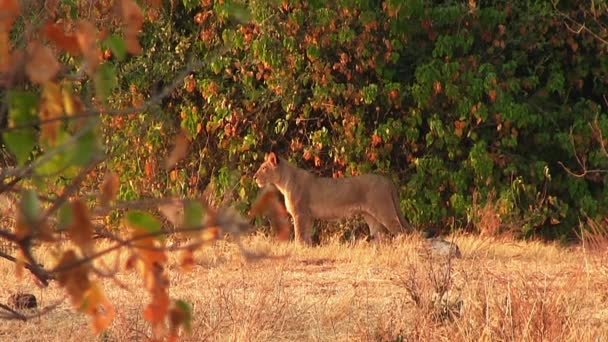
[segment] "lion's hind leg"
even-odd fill
[[[370,236],[375,240],[382,240],[385,238],[385,234],[386,228],[377,220],[371,215],[366,213],[363,213],[362,215],[368,226],[370,231]]]

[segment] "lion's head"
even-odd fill
[[[259,168],[255,174],[254,179],[259,187],[261,188],[269,184],[274,184],[280,179],[279,160],[273,152],[266,154],[264,161]]]

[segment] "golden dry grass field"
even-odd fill
[[[194,315],[191,334],[182,336],[184,341],[358,341],[362,340],[401,341],[608,341],[608,268],[604,253],[585,251],[583,247],[566,248],[549,244],[464,236],[454,237],[464,256],[446,263],[444,258],[430,255],[425,251],[422,240],[414,236],[401,238],[386,244],[331,242],[319,247],[300,247],[290,243],[279,243],[265,237],[251,236],[244,241],[249,249],[266,252],[278,258],[245,263],[233,243],[223,241],[195,254],[195,267],[187,274],[179,270],[177,256],[172,257],[170,269],[171,296],[191,303]],[[140,312],[148,300],[139,275],[134,271],[118,274],[116,281],[104,280],[104,289],[116,308],[116,317],[110,328],[97,337],[92,334],[87,317],[73,310],[67,299],[54,310],[29,322],[5,321],[0,323],[0,341],[142,341],[151,333]],[[0,260],[2,276],[0,290],[3,303],[11,293],[21,291],[35,293],[42,308],[64,299],[64,293],[54,283],[44,290],[36,288],[28,274],[19,280],[14,275],[14,264]],[[52,252],[39,249],[40,256],[52,265]]]

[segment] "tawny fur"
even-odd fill
[[[296,240],[307,244],[311,244],[311,233],[314,220],[334,220],[352,217],[359,214],[363,216],[370,229],[370,234],[375,238],[379,238],[385,230],[395,235],[412,229],[404,219],[398,204],[399,200],[395,186],[390,179],[380,175],[368,174],[355,177],[338,179],[318,177],[307,171],[290,164],[286,160],[276,157],[275,153],[269,153],[254,176],[259,188],[272,183],[284,196],[287,210],[293,219]]]

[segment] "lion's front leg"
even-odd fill
[[[313,221],[311,217],[307,215],[303,215],[299,214],[294,216],[294,225],[295,241],[303,243],[307,245],[311,245],[312,241],[312,227]]]

